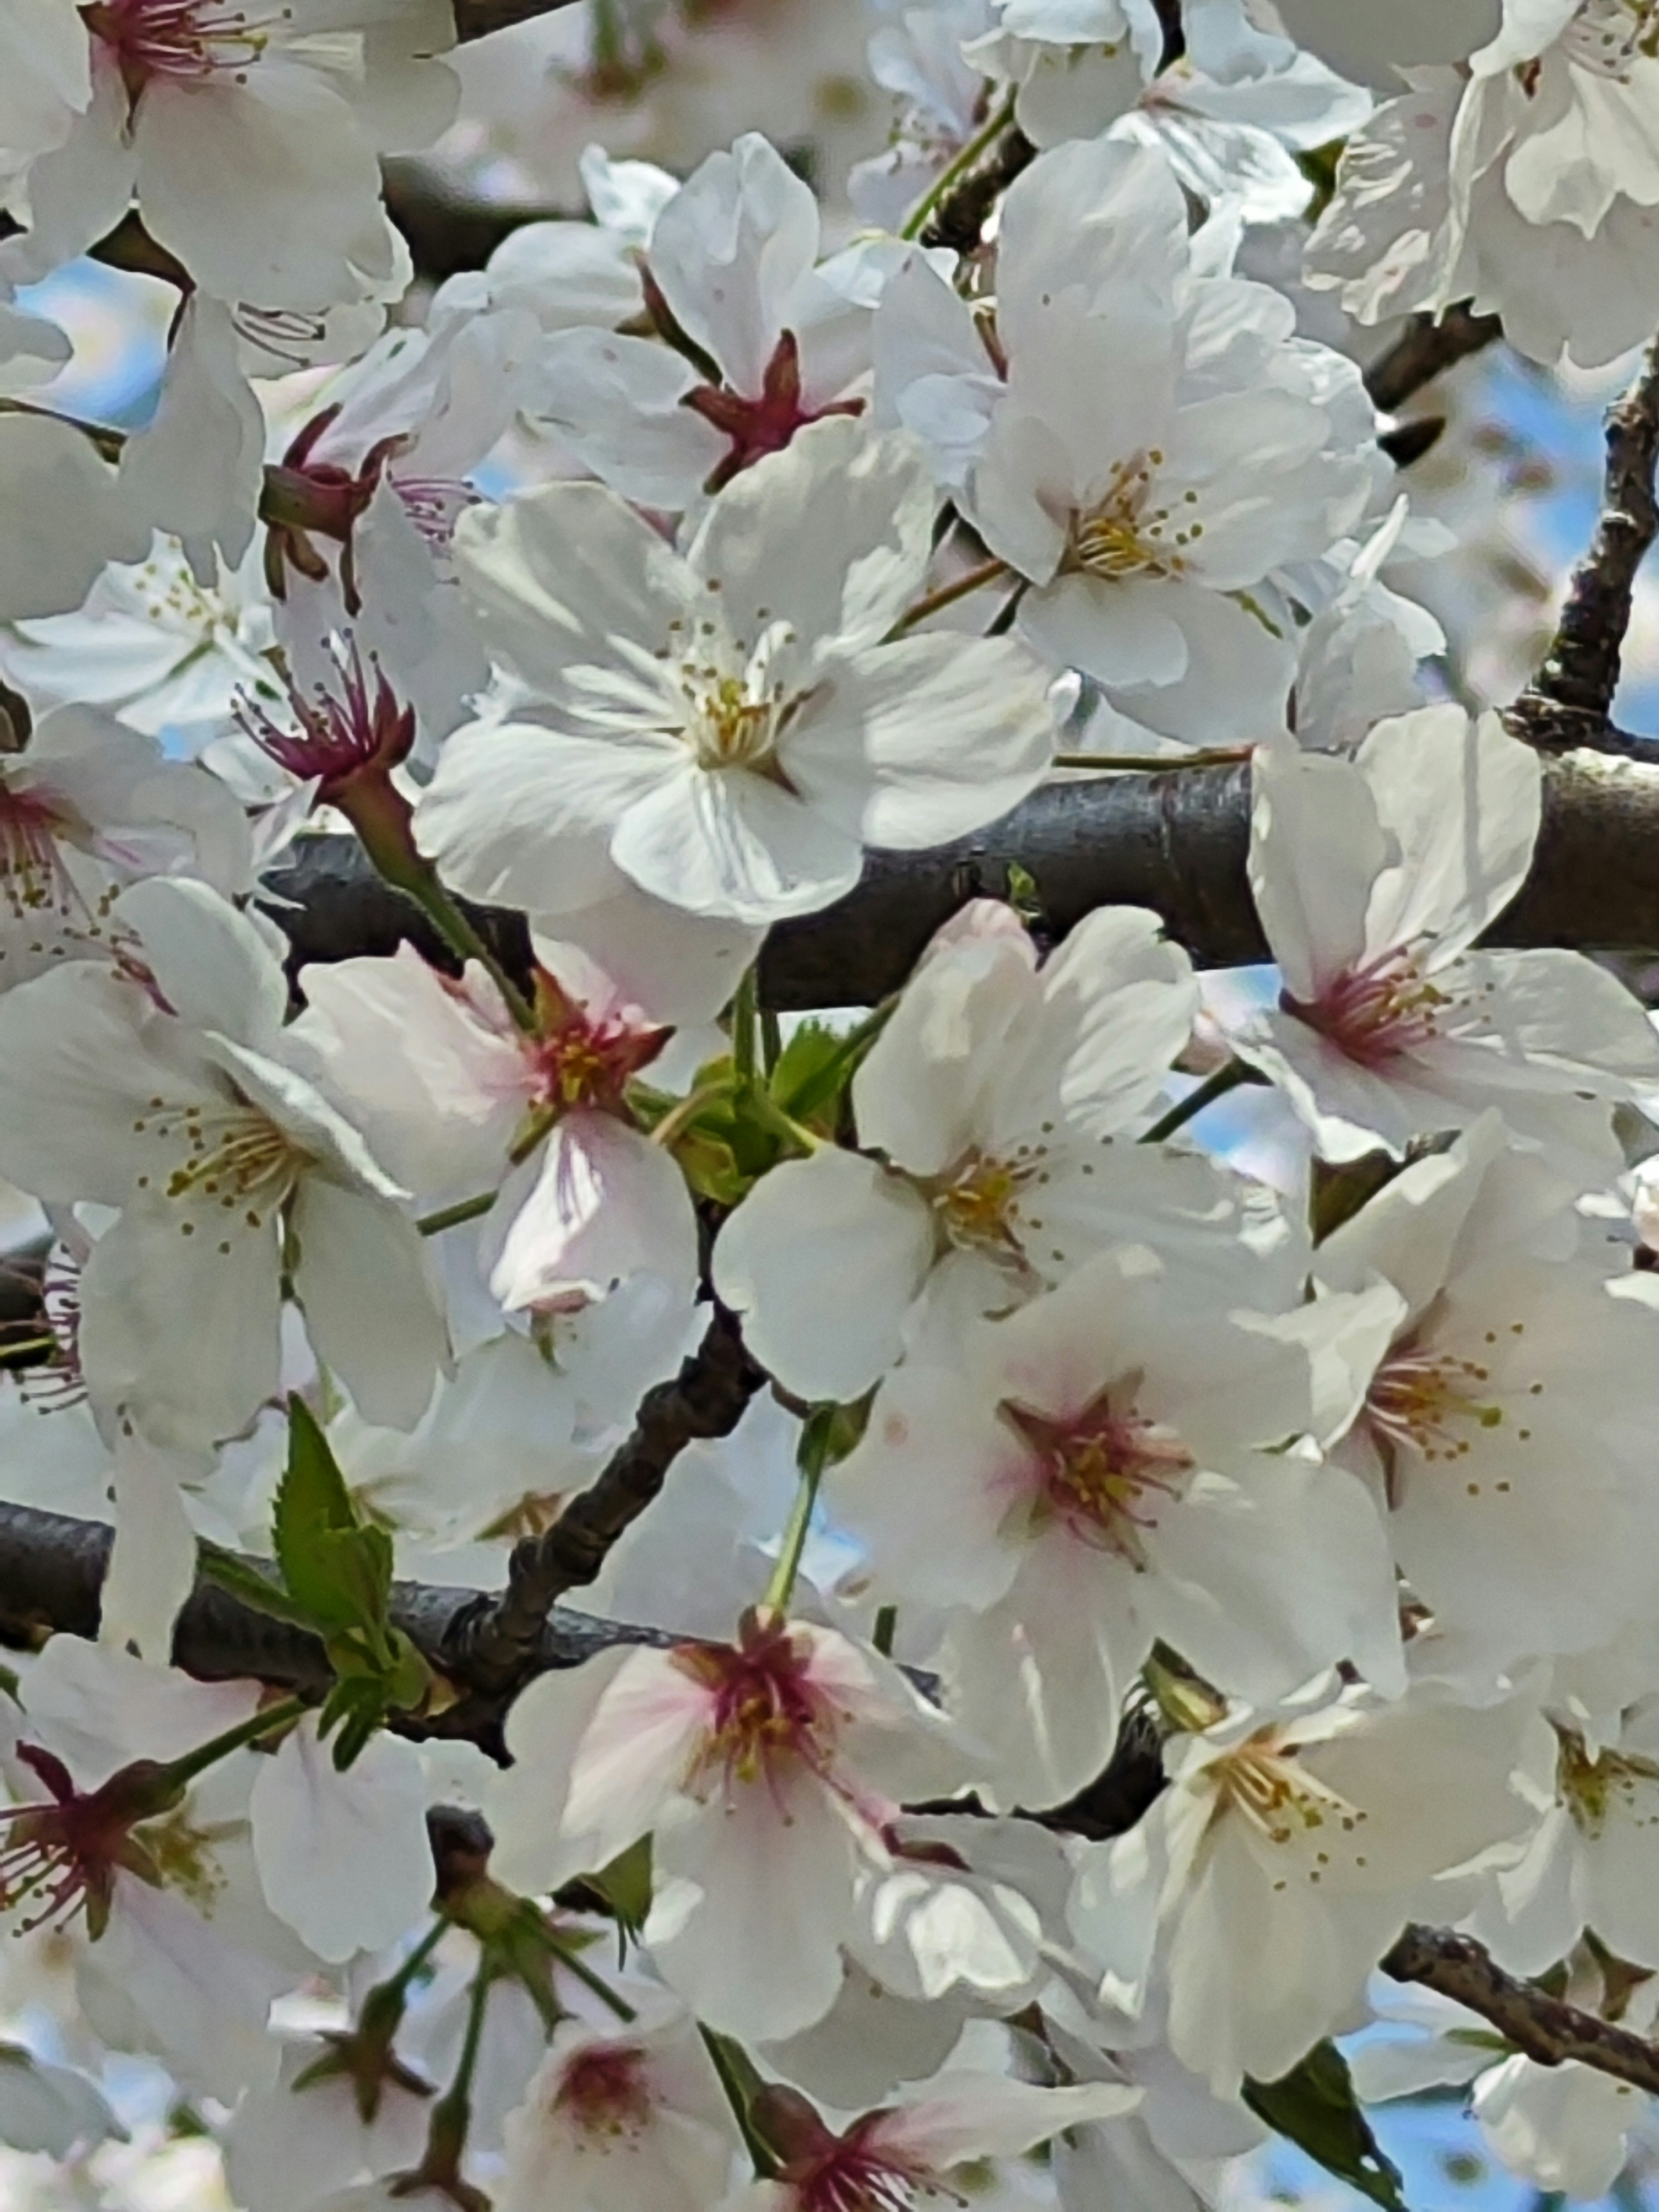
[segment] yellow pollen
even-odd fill
[[[1140,575],[1166,578],[1182,575],[1188,567],[1189,550],[1203,535],[1203,524],[1184,510],[1193,499],[1190,493],[1182,512],[1153,502],[1152,486],[1155,471],[1164,457],[1157,452],[1115,465],[1105,495],[1090,510],[1073,514],[1066,565],[1109,581]]]
[[[1556,1723],[1558,1739],[1557,1793],[1577,1830],[1592,1839],[1601,1835],[1617,1800],[1638,1826],[1650,1827],[1659,1823],[1659,1764],[1638,1756],[1605,1749],[1594,1757],[1579,1733]],[[1638,1790],[1646,1791],[1646,1811],[1638,1812]]]
[[[1270,1842],[1279,1845],[1326,1829],[1352,1833],[1367,1815],[1321,1782],[1297,1761],[1294,1747],[1286,1747],[1276,1731],[1269,1729],[1253,1736],[1218,1760],[1210,1771],[1217,1785],[1216,1814],[1236,1811]],[[1328,1863],[1328,1853],[1319,1853],[1320,1863]]]

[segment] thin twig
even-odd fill
[[[1364,374],[1365,387],[1376,408],[1387,413],[1396,412],[1425,386],[1465,358],[1485,349],[1503,335],[1498,317],[1475,314],[1466,303],[1448,308],[1438,319],[1425,315],[1415,316],[1402,335],[1372,363]]]
[[[1410,1925],[1382,1960],[1382,1970],[1396,1981],[1421,1984],[1455,2001],[1484,2018],[1520,2052],[1545,2067],[1577,2062],[1652,2094],[1659,2094],[1659,2045],[1551,1995],[1535,1984],[1504,1972],[1478,1942],[1449,1930]]]
[[[1636,576],[1659,531],[1659,503],[1656,500],[1656,466],[1659,465],[1659,340],[1655,340],[1630,391],[1609,410],[1607,427],[1607,458],[1601,514],[1591,547],[1572,576],[1549,651],[1532,685],[1516,706],[1522,722],[1553,709],[1580,732],[1571,742],[1595,744],[1595,732],[1607,720],[1620,678],[1624,643],[1631,622]]]

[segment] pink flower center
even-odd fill
[[[590,1106],[620,1112],[627,1084],[662,1051],[671,1032],[665,1027],[647,1025],[619,1012],[596,1015],[566,994],[550,975],[538,968],[534,977],[538,1036],[526,1044],[546,1107],[555,1112]]]
[[[27,1932],[55,1919],[64,1924],[83,1913],[94,1939],[107,1923],[116,1873],[125,1870],[155,1885],[161,1879],[154,1861],[131,1832],[137,1823],[161,1814],[180,1794],[166,1782],[166,1769],[152,1761],[137,1761],[115,1773],[94,1792],[77,1792],[63,1762],[42,1748],[24,1743],[16,1754],[46,1784],[47,1799],[0,1813],[0,1912],[32,1904],[31,1916],[19,1923],[19,1932]]]
[[[675,1663],[711,1693],[711,1720],[691,1783],[719,1774],[728,1793],[738,1785],[763,1782],[781,1803],[802,1771],[828,1778],[839,1717],[821,1686],[811,1677],[810,1649],[793,1638],[786,1623],[764,1621],[753,1613],[744,1617],[738,1645],[682,1646],[673,1655]]]
[[[682,404],[707,421],[729,441],[729,450],[708,477],[703,489],[711,495],[765,455],[784,450],[800,428],[831,415],[857,415],[864,410],[862,400],[836,402],[815,410],[802,406],[799,351],[794,333],[784,331],[764,371],[760,394],[749,398],[723,385],[702,384],[684,395]]]
[[[1115,1554],[1139,1569],[1146,1565],[1143,1534],[1156,1527],[1159,1509],[1181,1496],[1194,1462],[1175,1431],[1135,1409],[1132,1386],[1103,1393],[1076,1415],[1054,1418],[1009,1400],[999,1410],[1028,1449],[1029,1456],[1021,1473],[1024,1506],[1035,1531],[1056,1520],[1077,1539]]]
[[[74,915],[92,919],[63,861],[60,842],[70,823],[38,793],[12,790],[0,783],[0,906],[18,923],[53,916],[64,921]]]
[[[1411,954],[1399,950],[1339,975],[1310,1002],[1297,1001],[1287,993],[1281,995],[1282,1008],[1322,1034],[1349,1059],[1367,1068],[1380,1069],[1400,1055],[1422,1048],[1438,1035],[1437,1014],[1450,1002],[1445,994],[1426,977]]]
[[[342,787],[362,770],[381,773],[405,759],[413,746],[416,726],[414,708],[401,705],[378,663],[374,663],[372,681],[354,638],[348,643],[335,639],[331,649],[340,681],[333,690],[319,685],[307,696],[290,684],[288,698],[298,730],[285,730],[251,696],[240,695],[234,708],[239,726],[267,756],[301,781],[319,781],[320,799],[338,804]]]
[[[575,2053],[567,2063],[555,2100],[555,2106],[595,2148],[608,2148],[620,2140],[638,2136],[650,2122],[653,2107],[645,2052],[636,2045],[597,2045]]]
[[[89,32],[116,56],[130,98],[136,100],[153,78],[196,83],[226,74],[240,81],[269,43],[271,25],[292,13],[286,8],[257,15],[219,0],[94,0],[79,11]]]
[[[753,2114],[767,2140],[783,2155],[779,2179],[789,2191],[790,2212],[908,2212],[918,2196],[947,2197],[958,2204],[967,2201],[943,2188],[935,2174],[921,2169],[879,2140],[893,2115],[881,2111],[866,2114],[841,2135],[835,2135],[805,2098],[782,2085],[771,2084],[759,2093]]]

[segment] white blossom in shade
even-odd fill
[[[395,237],[380,200],[378,156],[427,144],[449,120],[458,88],[452,71],[431,58],[454,43],[453,15],[437,0],[391,8],[376,0],[303,0],[276,16],[204,0],[102,0],[81,19],[89,42],[92,95],[62,143],[39,155],[13,186],[11,209],[27,219],[23,234],[7,242],[4,258],[12,274],[32,280],[83,251],[118,222],[135,197],[149,234],[183,263],[198,286],[221,301],[256,301],[263,308],[313,310],[353,301],[396,266]]]
[[[578,165],[593,220],[521,222],[493,252],[483,271],[449,278],[438,296],[445,301],[524,309],[546,333],[591,326],[614,328],[632,321],[644,308],[639,252],[648,246],[657,216],[682,188],[680,179],[648,161],[612,161],[599,144],[586,147]]]
[[[15,2150],[45,2154],[55,2161],[67,2160],[77,2148],[83,2152],[112,2137],[124,2137],[126,2132],[94,2081],[72,2069],[45,2063],[20,2044],[0,2044],[0,2142]]]
[[[896,232],[945,167],[981,128],[987,78],[963,52],[964,45],[994,28],[993,0],[932,0],[930,4],[905,6],[891,12],[873,31],[867,52],[871,76],[899,104],[888,144],[882,152],[854,163],[848,179],[848,198],[863,221]]]
[[[610,490],[558,483],[507,507],[470,514],[457,531],[456,556],[495,654],[515,681],[506,719],[478,723],[450,738],[416,816],[418,842],[457,890],[550,917],[601,902],[630,883],[668,904],[726,924],[757,925],[826,906],[857,881],[866,845],[911,849],[945,842],[1004,813],[1040,780],[1052,755],[1054,727],[1044,670],[1012,641],[931,635],[882,641],[924,584],[934,502],[919,453],[907,440],[870,440],[856,423],[819,424],[738,479],[714,502],[683,557]]]
[[[776,2040],[808,2027],[830,2008],[842,1984],[841,1943],[856,1924],[859,1873],[891,1863],[887,1832],[903,1799],[955,1793],[971,1779],[966,1749],[888,1661],[828,1629],[750,1614],[734,1643],[612,1651],[572,1671],[541,1676],[513,1706],[507,1730],[514,1760],[486,1808],[498,1841],[494,1863],[502,1880],[532,1892],[605,1865],[645,1833],[652,1834],[654,1891],[643,1938],[662,1977],[703,2021],[746,2039]],[[750,1971],[757,1955],[769,1962],[763,1976]]]
[[[240,365],[236,330],[228,308],[206,295],[191,295],[173,332],[155,410],[149,422],[124,445],[118,477],[123,494],[149,526],[177,541],[198,583],[210,586],[222,566],[234,570],[252,543],[264,477],[264,414]]]
[[[1167,1240],[1208,1248],[1219,1267],[1247,1260],[1229,1181],[1201,1158],[1117,1142],[1145,1112],[1190,1036],[1198,996],[1187,956],[1162,939],[1156,916],[1138,908],[1105,908],[1088,917],[1040,971],[1030,939],[1009,908],[978,901],[940,932],[857,1074],[852,1091],[863,1153],[828,1147],[766,1175],[720,1231],[714,1273],[721,1298],[744,1316],[746,1340],[769,1372],[807,1400],[856,1400],[909,1348],[942,1342],[947,1355],[963,1322],[1021,1304],[1112,1242]]]
[[[1321,2038],[1359,2017],[1367,1978],[1381,1955],[1417,1911],[1433,1916],[1432,1882],[1523,1832],[1529,1809],[1511,1784],[1537,1710],[1522,1697],[1479,1711],[1419,1694],[1385,1705],[1353,1689],[1321,1704],[1319,1688],[1278,1711],[1236,1710],[1200,1733],[1173,1738],[1165,1751],[1170,1784],[1134,1829],[1109,1843],[1085,1846],[1071,1911],[1079,1941],[1106,1966],[1102,1994],[1132,2009],[1145,2002],[1154,1972],[1168,1989],[1168,2041],[1175,2055],[1223,2094],[1237,2093],[1242,2077],[1277,2081]]]
[[[18,0],[0,22],[0,178],[9,183],[32,157],[64,143],[92,98],[90,58],[84,28],[73,0]]]
[[[1018,632],[1056,667],[1076,667],[1101,684],[1115,707],[1165,734],[1201,741],[1254,738],[1275,724],[1295,672],[1294,623],[1275,572],[1322,556],[1358,522],[1372,485],[1374,419],[1352,363],[1296,336],[1291,303],[1267,288],[1197,272],[1181,186],[1161,152],[1107,142],[1069,144],[1035,161],[1007,194],[1000,231],[996,344],[1007,366],[965,481],[964,507],[989,548],[1033,586],[1021,599]],[[965,359],[952,376],[920,351],[889,340],[886,409],[926,436],[939,421],[947,449],[963,445],[963,404],[984,404]],[[937,300],[928,312],[935,353],[951,309]],[[913,374],[929,377],[923,394],[904,395]],[[912,277],[910,313],[925,284]]]
[[[378,2087],[376,2108],[366,2121],[349,2072],[319,2063],[337,2057],[337,2046],[307,2040],[283,2047],[279,2078],[246,2094],[222,2135],[226,2185],[234,2203],[249,2212],[305,2212],[364,2174],[410,2171],[419,2162],[429,2121],[433,2087],[393,2054]]]
[[[277,681],[264,655],[273,640],[270,611],[249,562],[234,574],[222,571],[211,588],[198,585],[177,545],[157,536],[147,558],[134,563],[111,563],[98,575],[80,609],[17,623],[0,636],[0,667],[35,702],[103,707],[127,726],[153,738],[165,732],[191,750],[226,725],[239,692],[275,697]]]
[[[998,20],[994,32],[968,43],[967,56],[988,74],[1012,85],[1016,121],[1039,149],[1054,149],[1067,141],[1093,139],[1133,106],[1157,69],[1163,42],[1163,28],[1149,0],[994,0]]]
[[[1505,14],[1504,0],[1398,0],[1384,12],[1367,5],[1365,0],[1274,0],[1278,15],[1291,37],[1318,52],[1346,77],[1390,89],[1396,88],[1407,70],[1462,61],[1496,36]]]
[[[8,413],[0,422],[0,619],[8,622],[61,614],[83,602],[106,562],[140,560],[149,540],[149,524],[120,485],[118,476],[81,429],[47,414]]]
[[[1650,1968],[1659,1967],[1659,1907],[1650,1875],[1654,1833],[1659,1820],[1659,1704],[1648,1695],[1613,1726],[1593,1735],[1562,1705],[1549,1701],[1554,1741],[1553,1772],[1535,1796],[1542,1800],[1536,1825],[1520,1857],[1492,1875],[1472,1923],[1503,1964],[1524,1975],[1541,1972],[1569,1954],[1587,1928],[1618,1957]]]
[[[1659,280],[1659,163],[1654,159],[1652,121],[1659,81],[1646,13],[1615,0],[1510,8],[1502,34],[1475,53],[1468,68],[1414,73],[1412,90],[1384,105],[1346,149],[1334,196],[1310,242],[1307,276],[1311,286],[1336,289],[1345,308],[1365,325],[1467,299],[1476,311],[1502,313],[1506,338],[1535,361],[1594,368],[1610,362],[1648,335],[1647,305]]]
[[[242,1752],[206,1771],[169,1810],[154,1800],[154,1761],[178,1759],[248,1718],[258,1703],[257,1684],[204,1685],[110,1649],[60,1633],[22,1670],[21,1710],[7,1707],[0,1757],[10,1804],[0,1816],[0,1898],[13,1928],[34,1927],[70,1949],[81,2012],[94,2033],[113,2046],[158,2054],[187,2091],[232,2100],[246,2085],[274,2075],[276,2053],[265,2032],[270,2003],[315,1966],[264,1905],[248,1844],[247,1799],[256,1755]]]
[[[834,1514],[868,1545],[872,1577],[882,1591],[943,1609],[938,1665],[950,1707],[993,1754],[988,1778],[999,1804],[1050,1805],[1073,1796],[1106,1764],[1129,1686],[1160,1636],[1214,1680],[1264,1699],[1285,1693],[1325,1666],[1347,1658],[1389,1688],[1401,1681],[1391,1562],[1376,1510],[1354,1477],[1283,1448],[1313,1425],[1308,1352],[1236,1308],[1237,1285],[1194,1261],[1164,1266],[1146,1249],[1125,1248],[1087,1262],[1055,1290],[1007,1318],[966,1331],[953,1365],[906,1364],[882,1384],[863,1442],[830,1478]]]
[[[236,896],[249,886],[250,839],[241,809],[214,776],[198,767],[167,759],[155,739],[120,725],[93,708],[64,704],[43,715],[21,750],[0,753],[0,992],[70,961],[113,958],[119,934],[110,916],[121,890],[143,877],[169,873],[198,876],[222,893]]]
[[[421,1755],[413,1745],[385,1732],[374,1735],[345,1772],[336,1769],[332,1746],[320,1739],[315,1717],[307,1714],[261,1764],[250,1801],[253,1852],[268,1904],[319,1958],[336,1962],[387,1947],[416,1925],[431,1897],[434,1872],[425,1818],[429,1793]]]
[[[100,1637],[105,1643],[164,1666],[170,1658],[174,1624],[197,1580],[198,1535],[185,1500],[185,1488],[212,1471],[202,1455],[158,1450],[122,1419],[114,1443],[109,1483],[109,1503],[114,1534],[100,1602]]]
[[[189,1449],[241,1431],[278,1388],[283,1242],[291,1239],[293,1290],[319,1355],[368,1417],[411,1426],[424,1408],[446,1346],[418,1235],[399,1201],[403,1194],[301,1068],[282,1026],[288,990],[281,966],[254,925],[203,884],[153,878],[125,892],[112,915],[129,945],[125,971],[78,960],[0,1000],[5,1056],[0,1144],[21,1180],[52,1201],[114,1206],[119,1216],[98,1238],[82,1279],[81,1357],[91,1390],[156,1443]]]
[[[1492,1104],[1519,1133],[1549,1137],[1553,1111],[1575,1098],[1626,1099],[1659,1079],[1659,1045],[1642,1009],[1619,982],[1583,955],[1556,949],[1482,954],[1468,949],[1525,880],[1538,833],[1542,773],[1537,755],[1489,714],[1474,724],[1461,708],[1443,705],[1378,724],[1352,760],[1314,757],[1285,742],[1259,748],[1255,761],[1249,880],[1283,985],[1279,1003],[1235,1031],[1236,1048],[1280,1085],[1328,1159],[1352,1158],[1380,1142],[1398,1154],[1414,1135],[1466,1126]]]
[[[952,2193],[952,2170],[989,2159],[1015,2159],[1068,2129],[1120,2116],[1139,2103],[1139,2091],[1125,2084],[1097,2082],[1049,2088],[1006,2076],[964,2071],[941,2074],[892,2106],[864,2114],[840,2132],[832,2130],[799,2092],[775,2086],[760,2092],[765,2124],[784,2154],[779,2178],[747,2184],[725,2199],[720,2212],[834,2212],[866,2204],[900,2211]]]
[[[316,1054],[325,1084],[361,1127],[370,1146],[406,1187],[435,1206],[501,1187],[483,1228],[480,1260],[494,1295],[508,1309],[602,1297],[631,1275],[654,1274],[690,1296],[696,1283],[696,1225],[690,1194],[676,1161],[635,1126],[623,1099],[626,1083],[659,1052],[665,1035],[617,992],[609,979],[571,948],[545,948],[555,966],[538,970],[534,1034],[518,1026],[495,983],[475,966],[456,984],[405,946],[391,958],[364,958],[307,969],[302,980],[311,1005],[295,1029]]]
[[[555,2027],[545,2058],[505,2124],[506,2172],[493,2199],[500,2212],[541,2212],[550,2202],[579,2212],[706,2212],[723,2197],[741,2147],[727,2103],[693,2019],[671,1999],[640,1996],[632,2022],[566,2020]]]
[[[1413,1163],[1317,1248],[1316,1280],[1352,1292],[1382,1279],[1400,1293],[1392,1314],[1381,1309],[1355,1422],[1334,1454],[1367,1479],[1387,1504],[1389,1537],[1404,1576],[1442,1628],[1498,1665],[1526,1656],[1585,1650],[1606,1642],[1609,1626],[1652,1602],[1656,1578],[1644,1534],[1659,1505],[1645,1380],[1659,1346],[1659,1316],[1647,1276],[1613,1273],[1622,1257],[1617,1248],[1595,1249],[1565,1188],[1532,1156],[1506,1152],[1500,1117],[1488,1112],[1449,1151]]]
[[[628,498],[657,509],[684,510],[769,453],[785,448],[803,427],[826,416],[858,411],[864,403],[847,396],[868,366],[871,317],[884,280],[909,252],[896,240],[862,240],[819,265],[820,219],[816,196],[765,137],[751,131],[706,159],[654,217],[646,259],[647,307],[657,301],[682,337],[679,349],[597,326],[554,335],[541,354],[536,412],[595,473]],[[704,357],[701,368],[686,357],[686,341]]]

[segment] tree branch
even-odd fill
[[[1659,2045],[1505,1972],[1474,1939],[1447,1930],[1412,1924],[1385,1955],[1381,1966],[1394,1980],[1428,1987],[1480,2014],[1522,2053],[1548,2068],[1576,2061],[1654,2094],[1659,2094]]]
[[[944,848],[914,854],[872,853],[857,890],[823,912],[780,924],[769,937],[761,965],[763,998],[773,1007],[794,1009],[875,1004],[901,985],[933,931],[973,896],[1003,896],[1012,865],[1033,877],[1048,928],[1062,936],[1093,908],[1120,902],[1149,906],[1201,965],[1224,967],[1264,960],[1267,953],[1245,876],[1249,831],[1249,771],[1237,765],[1069,781],[1044,787],[999,823]],[[1528,884],[1488,936],[1492,944],[1646,952],[1659,947],[1659,747],[1610,731],[1607,744],[1632,757],[1624,762],[1577,754],[1546,760],[1544,825]],[[307,838],[292,863],[270,878],[273,916],[290,937],[296,964],[392,951],[404,938],[438,961],[443,951],[410,905],[375,878],[351,839]],[[485,918],[507,960],[522,967],[525,938],[516,917]],[[1559,713],[1530,719],[1522,732],[1535,742],[1569,744],[1568,723]]]
[[[574,3],[572,0],[454,0],[454,13],[458,39],[464,44]]]
[[[1595,744],[1610,714],[1621,673],[1623,647],[1630,625],[1636,576],[1659,531],[1659,503],[1656,503],[1656,466],[1659,465],[1659,344],[1656,338],[1629,392],[1609,411],[1607,427],[1607,459],[1601,514],[1590,550],[1573,574],[1548,654],[1534,683],[1515,709],[1523,725],[1552,714],[1571,733],[1566,741]]]
[[[1425,314],[1414,317],[1401,337],[1370,365],[1364,374],[1365,387],[1375,405],[1383,412],[1395,413],[1431,380],[1462,360],[1485,349],[1502,336],[1501,323],[1495,315],[1476,315],[1466,303],[1449,307],[1437,319]]]

